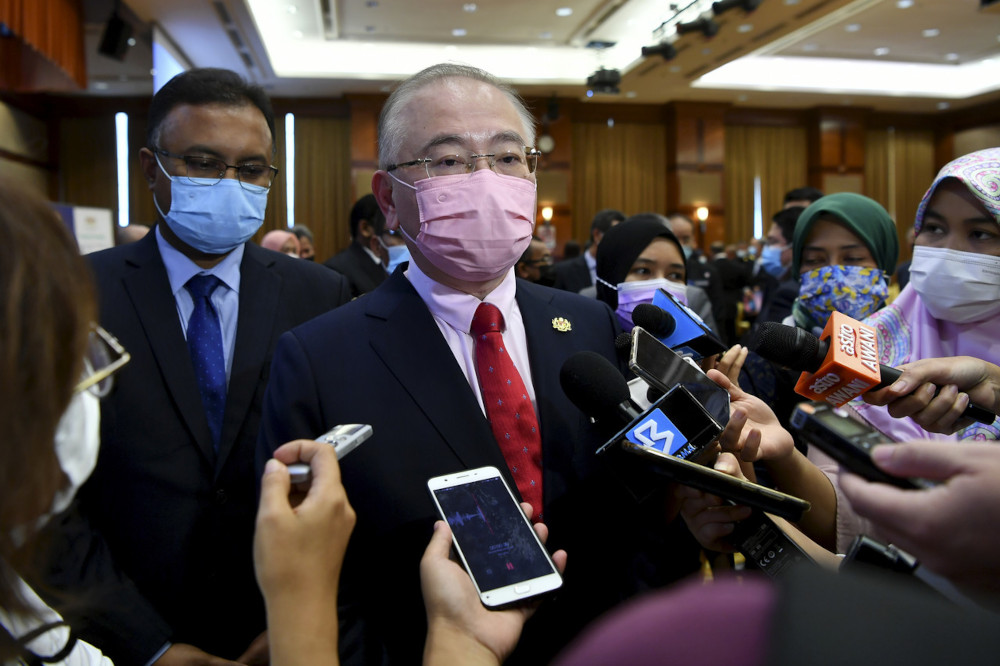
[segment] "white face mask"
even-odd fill
[[[69,480],[69,485],[56,493],[50,510],[43,520],[64,511],[69,505],[78,490],[89,477],[96,466],[100,441],[100,400],[88,390],[76,392],[58,426],[55,438],[55,451],[61,467]]]
[[[935,318],[956,323],[971,323],[985,320],[1000,314],[1000,257],[940,248],[915,246],[910,272],[910,280],[924,305]]]

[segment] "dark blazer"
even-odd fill
[[[85,601],[96,603],[73,628],[120,664],[143,664],[167,641],[191,643],[211,653],[234,660],[265,627],[263,606],[253,573],[252,550],[257,482],[253,461],[263,398],[275,345],[281,333],[349,300],[347,281],[339,273],[247,243],[241,267],[238,325],[220,448],[215,452],[167,275],[153,232],[138,242],[89,255],[100,299],[100,323],[118,338],[133,358],[117,375],[114,392],[102,401],[102,443],[97,469],[80,493],[79,514],[63,521],[56,584],[82,587]]]
[[[371,294],[288,332],[279,340],[265,403],[258,465],[277,447],[290,438],[314,436],[339,423],[373,424],[373,437],[341,461],[342,479],[358,518],[341,578],[341,655],[346,663],[374,663],[385,648],[392,663],[419,663],[425,630],[417,567],[436,515],[425,483],[430,477],[488,465],[499,467],[517,492],[484,414],[428,309],[399,269]],[[563,395],[558,376],[565,359],[581,350],[594,350],[615,363],[614,339],[619,330],[612,312],[601,302],[518,280],[516,298],[523,317],[543,443],[544,514],[551,531],[550,548],[567,548],[572,563],[558,600],[546,602],[526,631],[519,648],[527,660],[540,662],[562,645],[589,619],[635,591],[637,542],[645,543],[642,510],[608,475],[608,467],[593,454],[603,441],[587,418]],[[559,316],[569,321],[573,330],[561,333],[552,322]],[[663,534],[663,505],[657,505],[656,533]]]
[[[577,257],[559,262],[554,265],[555,279],[553,287],[563,290],[578,293],[583,289],[594,284],[585,258],[582,254]]]
[[[373,290],[387,278],[384,267],[380,264],[374,262],[369,254],[360,246],[353,242],[349,246],[326,261],[323,265],[333,269],[345,276],[350,283],[352,298]]]

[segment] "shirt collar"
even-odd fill
[[[516,287],[513,267],[511,267],[501,283],[482,301],[474,296],[439,283],[422,273],[416,263],[411,261],[405,274],[433,315],[446,323],[460,333],[470,334],[472,320],[480,303],[487,302],[496,306],[504,317],[505,323],[510,321],[511,313],[514,306]]]
[[[175,297],[178,293],[193,276],[199,274],[208,274],[215,275],[230,289],[238,294],[240,285],[240,267],[245,249],[245,244],[241,244],[227,255],[216,265],[209,269],[203,269],[169,243],[162,235],[159,224],[155,228],[157,245],[165,266],[172,293]]]

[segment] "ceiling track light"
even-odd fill
[[[712,3],[712,11],[715,16],[719,15],[733,8],[740,7],[747,13],[751,12],[758,8],[763,0],[718,0]]]
[[[676,28],[677,34],[681,35],[694,32],[702,32],[706,38],[710,38],[716,35],[719,30],[719,24],[714,21],[711,17],[703,16],[701,18],[687,23],[677,23]]]
[[[643,57],[648,57],[658,55],[662,57],[665,61],[669,61],[676,57],[677,53],[676,49],[670,41],[663,41],[656,45],[652,46],[643,46],[641,52]]]

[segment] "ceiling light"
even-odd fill
[[[749,96],[745,94],[740,94],[742,95],[738,95],[737,100],[739,102],[744,102],[748,101],[749,97]]]
[[[472,13],[476,12],[478,8],[475,3],[465,3],[462,10],[468,13]]]
[[[378,1],[376,0],[367,0],[365,4],[367,8],[374,8],[378,6]]]
[[[874,50],[874,55],[879,56],[884,56],[889,54],[890,50],[888,47],[879,47]]]
[[[302,39],[304,35],[302,31],[300,30],[295,30],[292,34],[294,38],[298,39]]]
[[[367,25],[365,28],[366,32],[367,32],[371,33],[376,31],[376,27],[372,25]]]
[[[289,14],[293,14],[293,15],[297,13],[297,7],[294,5],[288,5],[287,10]]]
[[[928,38],[936,37],[940,34],[940,30],[935,28],[927,29],[922,31],[923,37]]]
[[[959,54],[955,53],[949,53],[945,55],[945,59],[949,61],[956,61],[960,58]]]
[[[467,32],[465,29],[460,28],[456,28],[451,31],[453,36],[458,37],[462,37],[466,36]]]
[[[637,92],[633,91],[629,91],[625,94],[627,98],[636,98],[637,96]]]
[[[853,23],[845,25],[845,30],[852,33],[860,31],[861,27],[859,23]]]
[[[913,6],[914,2],[913,0],[897,0],[896,5],[898,8],[903,9],[909,8]]]
[[[107,83],[102,81],[99,81],[94,83],[94,88],[98,90],[104,90],[108,89],[108,85]]]
[[[552,39],[553,35],[550,31],[546,31],[539,34],[539,38],[545,40],[547,40]]]
[[[573,10],[571,7],[563,7],[556,9],[555,14],[560,17],[567,17],[573,14]]]
[[[127,44],[130,46],[135,46],[136,42],[135,38],[134,37],[130,37],[129,39],[128,37]]]
[[[814,52],[818,50],[818,45],[814,43],[807,43],[802,46],[802,50],[806,52]]]
[[[753,24],[741,24],[737,29],[738,32],[743,33],[747,33],[753,30]]]
[[[681,67],[676,65],[669,67],[669,71],[672,73],[677,73],[681,72]]]
[[[800,0],[784,0],[785,5],[789,5],[789,6],[798,4]]]
[[[946,110],[946,109],[950,108],[950,104],[947,102],[939,102],[936,107],[940,110]]]

